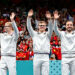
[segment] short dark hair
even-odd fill
[[[66,23],[68,22],[72,22],[73,24],[73,21],[71,20],[67,20]],[[74,24],[73,25],[74,27]]]
[[[67,20],[66,23],[68,22],[72,22],[73,24],[73,21],[71,20]]]

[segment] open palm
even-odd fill
[[[58,19],[60,16],[58,13],[58,11],[55,11],[54,14],[54,19]]]
[[[14,20],[15,14],[13,11],[10,16],[10,19],[11,21]]]
[[[28,13],[28,17],[34,16],[33,15],[33,10],[31,9]]]
[[[47,19],[50,19],[51,17],[51,13],[48,11],[47,10],[45,15]]]

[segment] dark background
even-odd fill
[[[58,9],[65,8],[75,8],[75,5],[74,0],[0,0],[0,7],[11,6],[13,4],[17,6],[21,6],[19,5],[24,6],[27,8],[35,8],[33,9],[37,8],[37,6],[45,7],[52,8],[53,7]]]

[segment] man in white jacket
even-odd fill
[[[45,21],[41,20],[43,21],[39,21],[38,26],[38,32],[33,30],[32,26],[31,25],[31,18],[33,14],[33,10],[31,10],[28,12],[27,23],[27,28],[29,32],[31,37],[32,37],[33,43],[34,58],[33,59],[33,67],[34,75],[41,75],[42,72],[42,75],[49,75],[49,60],[50,46],[50,40],[53,30],[52,20],[49,20],[48,27],[48,31],[46,31],[46,25],[47,25]],[[50,14],[46,14],[46,17],[49,18],[50,18]]]
[[[5,33],[0,33],[0,41],[1,49],[1,53],[0,66],[0,75],[6,75],[7,73],[7,68],[9,71],[9,75],[16,75],[16,48],[17,40],[19,36],[19,32],[14,19],[15,15],[15,13],[11,13],[10,18],[11,22],[6,22],[5,25],[4,30],[5,28]]]
[[[60,31],[58,28],[57,24],[58,24],[57,20],[56,21],[55,19],[55,24],[54,29],[56,34],[60,37],[61,41],[61,45],[62,59],[62,67],[61,65],[62,69],[62,75],[69,75],[70,72],[70,75],[75,75],[75,31],[72,29],[74,28],[73,23],[72,21],[67,21],[66,24],[66,31]],[[57,19],[59,18],[58,12],[54,12],[54,17]]]

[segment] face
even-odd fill
[[[72,21],[68,21],[66,24],[66,31],[71,32],[73,29],[73,22]]]
[[[22,33],[21,35],[22,39],[24,37],[24,33]]]
[[[23,40],[23,44],[25,45],[25,40]]]
[[[32,43],[29,43],[29,47],[32,48]]]
[[[10,22],[9,22],[5,23],[5,24],[4,28],[6,32],[10,32],[8,31],[12,30],[12,26]]]
[[[40,21],[38,27],[40,32],[44,32],[46,29],[46,22],[44,21]]]

